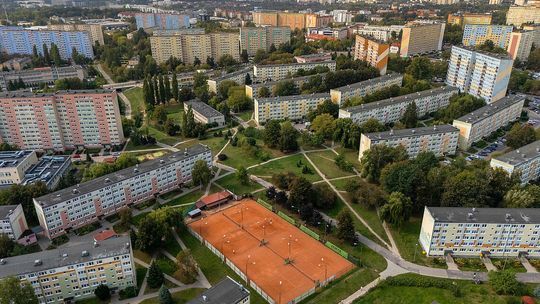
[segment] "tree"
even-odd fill
[[[332,116],[333,118],[337,118],[338,117],[339,109],[339,105],[338,105],[334,103],[330,100],[326,100],[322,103],[318,104],[315,110],[310,110],[308,113],[307,117],[309,121],[313,121],[316,117],[322,114],[328,114]]]
[[[279,82],[278,82],[273,89],[273,95],[276,96],[282,96],[297,95],[300,93],[298,88],[294,82],[290,80],[284,80]]]
[[[336,234],[338,238],[351,242],[356,241],[356,236],[354,224],[353,219],[349,211],[344,209],[338,214],[337,221],[338,221]]]
[[[244,49],[244,51],[243,49],[240,55],[241,61],[243,63],[248,63],[249,61],[249,56],[247,50]]]
[[[418,117],[417,116],[417,107],[415,102],[411,102],[406,108],[405,112],[402,117],[400,121],[404,124],[406,128],[415,128],[417,124]]]
[[[132,217],[132,212],[131,208],[127,207],[122,209],[118,212],[120,219],[120,225],[124,227],[129,227]]]
[[[181,101],[179,99],[179,90],[177,76],[176,72],[173,73],[172,82],[172,86],[171,90],[172,96],[177,102]]]
[[[180,251],[176,257],[178,268],[179,273],[183,283],[189,284],[195,282],[198,276],[198,266],[189,249]]]
[[[222,100],[227,99],[229,95],[230,88],[237,86],[239,85],[234,81],[232,80],[224,80],[218,85],[217,92],[218,97]]]
[[[236,86],[230,88],[228,93],[227,104],[230,109],[234,109],[235,112],[239,112],[243,110],[247,109],[251,107],[253,102],[252,101],[245,93],[245,87],[243,86]]]
[[[374,118],[370,118],[362,124],[361,123],[360,127],[362,133],[367,133],[382,132],[387,130],[387,127]]]
[[[393,147],[389,147],[383,144],[384,145],[376,145],[372,146],[369,150],[364,153],[361,159],[362,172],[362,176],[373,182],[378,182],[380,178],[381,171],[386,165],[391,163],[401,161],[407,159],[407,153],[403,146]]]
[[[514,149],[517,149],[535,141],[536,140],[535,131],[533,127],[527,124],[522,126],[516,122],[506,136],[507,142],[506,140],[506,145]]]
[[[248,73],[246,73],[244,80],[244,84],[246,85],[250,85],[252,84],[252,80],[250,74]]]
[[[0,293],[0,304],[38,304],[39,302],[32,286],[27,282],[22,283],[18,278],[14,277],[6,277],[1,279],[0,280],[0,290],[3,290]]]
[[[196,124],[192,107],[193,106],[189,105],[187,113],[186,112],[182,112],[182,121],[181,119],[182,124],[181,129],[185,137],[194,137],[197,135],[196,132]]]
[[[279,146],[280,142],[281,132],[281,124],[276,120],[268,120],[266,123],[263,133],[263,138],[264,142],[267,146],[271,148],[275,148]]]
[[[406,72],[416,79],[419,80],[423,79],[426,80],[431,80],[432,76],[432,67],[429,58],[425,57],[421,56],[423,57],[417,57],[413,59],[410,65],[406,68]]]
[[[380,208],[379,213],[382,220],[393,225],[398,227],[408,220],[412,214],[413,205],[411,199],[403,194],[399,192],[392,192],[389,197],[387,203]]]
[[[150,252],[160,247],[162,241],[165,237],[168,232],[166,227],[159,221],[155,217],[149,216],[144,216],[137,226],[137,242],[136,244],[139,249],[146,252]],[[152,288],[157,288],[157,286]]]
[[[164,276],[162,271],[159,267],[155,262],[152,262],[149,268],[148,272],[147,283],[150,288],[157,288],[159,287],[163,284],[164,280]]]
[[[502,270],[498,271],[490,271],[488,274],[488,280],[490,284],[497,294],[506,295],[520,295],[523,291],[523,284],[518,281],[517,280],[513,271],[509,270]]]
[[[111,298],[111,294],[110,290],[108,286],[104,284],[101,284],[97,286],[97,287],[94,291],[95,296],[102,301],[105,301],[110,299]]]
[[[0,258],[5,258],[10,256],[15,246],[15,243],[11,240],[7,234],[3,233],[1,234],[0,235]]]
[[[60,55],[59,50],[57,45],[53,43],[51,46],[50,55],[52,60],[56,66],[60,66],[62,64],[62,60]]]
[[[194,184],[196,185],[207,186],[210,181],[212,175],[210,170],[207,164],[204,160],[197,160],[193,167],[191,175],[192,175],[192,179]]]
[[[164,102],[169,102],[172,97],[170,79],[168,75],[166,75],[163,77],[164,85],[164,90],[165,94]]]
[[[318,209],[327,210],[332,209],[336,205],[337,201],[337,196],[336,194],[329,185],[325,183],[320,183],[322,184],[317,184],[313,186],[314,191],[316,195],[315,205]]]
[[[238,64],[238,62],[234,59],[232,55],[228,54],[224,54],[219,58],[217,62],[220,67],[229,67]]]
[[[42,47],[43,51],[43,56],[45,64],[49,64],[51,61],[51,60],[48,48],[46,44],[44,43]]]
[[[175,303],[170,292],[166,286],[162,284],[159,290],[159,303],[162,304],[173,304]]]
[[[380,182],[383,188],[387,193],[400,192],[416,201],[416,192],[425,182],[425,174],[416,164],[411,161],[401,161],[386,165],[381,171]]]
[[[237,180],[238,179],[242,185],[248,185],[249,183],[249,176],[247,171],[245,167],[242,166],[241,165],[236,173]]]
[[[298,208],[304,204],[308,203],[313,201],[314,197],[314,192],[311,183],[305,178],[300,176],[296,176],[291,182],[289,186],[290,191],[289,194],[289,205],[294,206]]]
[[[329,114],[325,113],[318,116],[314,119],[310,127],[311,130],[315,132],[315,134],[319,135],[326,139],[331,139],[334,132],[334,118]]]
[[[258,96],[262,98],[269,97],[271,96],[271,92],[269,88],[265,86],[261,87],[260,87],[257,92]]]
[[[166,109],[164,105],[160,105],[156,107],[152,113],[152,117],[155,122],[159,125],[163,125],[167,119],[167,113]]]
[[[280,146],[280,150],[282,151],[286,151],[290,152],[298,150],[298,141],[297,141],[299,134],[297,130],[293,127],[291,123],[287,121],[287,122],[283,123],[281,127]]]

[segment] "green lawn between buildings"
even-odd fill
[[[144,102],[143,89],[139,87],[134,87],[125,91],[124,90],[124,95],[127,97],[130,102],[131,108],[133,113],[137,111],[142,111],[145,109]]]
[[[302,154],[297,154],[277,160],[271,161],[263,165],[253,168],[248,171],[251,174],[266,178],[266,179],[270,178],[273,174],[291,172],[299,176],[304,177],[311,182],[319,181],[322,179],[317,173],[313,167],[308,161]],[[309,174],[303,174],[302,171],[304,165],[312,172]]]

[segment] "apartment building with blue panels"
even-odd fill
[[[508,46],[513,28],[513,26],[501,25],[479,24],[465,24],[462,42],[464,46],[478,46],[484,44],[487,40],[491,40],[495,45],[501,48],[506,49]]]
[[[182,28],[186,28],[190,26],[189,16],[185,15],[176,14],[172,14],[146,13],[136,13],[135,18],[137,28],[155,28],[169,30],[173,30]]]

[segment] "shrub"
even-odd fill
[[[94,292],[95,296],[102,301],[106,301],[106,300],[110,299],[111,296],[109,287],[107,285],[101,284],[99,285],[98,285]]]
[[[227,155],[222,153],[223,154],[219,154],[218,156],[218,160],[220,161],[224,161],[228,159],[228,156]]]
[[[119,291],[119,296],[121,300],[136,297],[138,294],[138,290],[136,287],[132,286],[131,286]]]

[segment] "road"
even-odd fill
[[[129,99],[125,96],[123,92],[117,92],[118,95],[123,102],[125,106],[125,114],[124,116],[129,119],[131,119],[132,115],[132,111],[131,106]],[[108,84],[116,84],[116,82],[106,73],[101,64],[102,63],[98,63],[96,66],[101,75],[104,77]]]

